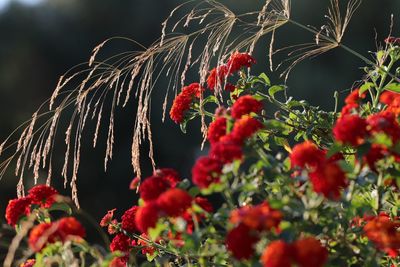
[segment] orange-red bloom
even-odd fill
[[[169,216],[174,217],[181,216],[187,209],[191,207],[192,203],[192,197],[185,191],[181,189],[175,188],[173,188],[161,194],[157,201],[157,203],[161,210],[167,214]]]
[[[272,229],[277,229],[283,217],[282,213],[278,210],[271,208],[267,202],[264,202],[260,204],[255,206],[248,205],[232,211],[230,217],[230,221],[235,224],[243,224],[252,229],[260,231],[268,231]]]
[[[130,238],[125,235],[121,233],[115,236],[110,244],[110,249],[112,252],[119,251],[125,254],[124,256],[118,258],[122,263],[126,264],[129,259],[129,253],[131,249],[131,242]]]
[[[290,267],[292,266],[293,258],[293,248],[291,244],[289,244],[282,240],[278,240],[270,243],[266,248],[263,253],[261,257],[261,261],[263,265],[263,267]],[[310,266],[307,267],[311,267],[311,264]]]
[[[305,237],[307,238],[300,239],[294,242],[293,246],[294,250],[294,258],[296,262],[299,267],[323,267],[328,259],[328,251],[318,240],[313,237]]]
[[[163,177],[157,176],[153,176],[146,178],[140,186],[139,189],[140,197],[145,201],[149,201],[156,200],[159,196],[161,194],[170,188],[171,188],[171,185],[168,180]]]
[[[33,267],[35,265],[36,261],[35,259],[28,259],[28,260],[21,264],[20,263],[20,267]]]
[[[155,201],[151,201],[153,202],[148,202],[144,205],[146,206],[139,207],[139,208],[136,213],[135,220],[137,228],[143,233],[147,233],[147,232],[149,228],[154,228],[156,225],[159,218],[160,213],[160,209],[158,205]]]
[[[305,142],[295,145],[290,155],[290,159],[292,168],[296,167],[304,168],[306,167],[315,168],[320,165],[326,160],[325,157],[325,152],[317,147],[315,144],[310,141],[305,141]]]
[[[399,232],[400,222],[398,221],[392,221],[389,216],[377,216],[366,224],[363,229],[365,234],[377,247],[379,249],[386,252],[389,256],[394,257],[398,255],[400,248],[400,230]]]
[[[246,67],[248,68],[252,66],[252,65],[256,63],[256,61],[250,54],[246,53],[234,52],[230,57],[227,63],[227,67],[230,74],[234,73],[238,71],[242,68]]]
[[[122,229],[128,232],[132,233],[138,230],[136,225],[135,220],[136,214],[139,207],[137,206],[133,206],[125,212],[121,218],[121,225]]]
[[[243,116],[243,117],[235,122],[231,135],[233,139],[234,140],[239,143],[243,143],[245,139],[249,138],[259,130],[263,128],[263,124],[258,120],[249,116]]]
[[[208,77],[207,78],[207,85],[210,90],[215,90],[218,86],[222,86],[223,83],[226,79],[228,75],[228,69],[226,65],[222,65],[215,68],[213,68],[210,72]]]
[[[242,149],[241,145],[234,141],[228,140],[224,140],[219,142],[212,145],[210,152],[210,157],[223,163],[224,164],[231,163],[235,160],[239,160],[242,159],[243,155]]]
[[[207,138],[211,144],[217,143],[221,138],[222,137],[226,135],[227,127],[227,119],[224,117],[217,117],[209,126],[208,131]]]

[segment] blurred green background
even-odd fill
[[[162,22],[173,8],[183,1],[167,0],[45,0],[6,1],[1,0],[0,8],[0,139],[4,140],[12,130],[29,118],[39,105],[50,96],[60,76],[71,67],[87,60],[93,47],[107,38],[114,36],[127,36],[147,45],[156,40],[160,35]],[[137,195],[127,187],[133,176],[130,161],[130,149],[134,115],[133,109],[118,109],[116,117],[116,141],[114,158],[106,174],[103,170],[103,148],[92,150],[89,141],[83,149],[78,183],[81,206],[98,220],[107,210],[117,207],[121,211],[133,205]],[[287,83],[290,88],[290,95],[307,100],[313,104],[332,110],[334,106],[333,94],[335,90],[342,91],[341,99],[354,82],[362,78],[363,62],[343,50],[335,50],[321,56],[304,62],[295,68]],[[161,124],[161,108],[164,94],[154,95],[152,124],[155,150],[155,157],[159,167],[169,167],[176,168],[184,178],[190,178],[190,169],[196,157],[200,152],[201,136],[196,124],[192,124],[187,134],[181,133],[180,129],[169,120]],[[400,4],[399,0],[365,0],[355,15],[343,42],[368,58],[370,51],[376,51],[375,31],[379,40],[383,40],[388,34],[390,22],[390,15],[394,14],[394,35],[399,34]],[[292,2],[292,18],[308,25],[314,25],[318,28],[322,25],[329,0],[302,0]],[[314,41],[311,34],[287,25],[277,32],[275,47]],[[8,199],[15,197],[16,178],[11,167],[0,183],[0,213],[4,214]],[[256,49],[257,66],[251,71],[255,73],[264,71],[268,73],[268,54],[269,37],[261,40]],[[242,0],[220,1],[238,13],[259,9],[264,2],[259,0]],[[58,179],[55,172],[53,181],[57,189],[68,195],[71,189],[62,189],[62,178]],[[144,174],[151,174],[150,163],[144,161]],[[271,74],[274,83],[282,83],[277,74]],[[63,154],[59,153],[55,157],[60,165],[63,160]],[[29,178],[26,184],[27,188],[33,185]],[[61,142],[65,138],[61,133],[58,137]],[[161,87],[157,92],[163,92]]]

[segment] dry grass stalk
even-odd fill
[[[147,48],[135,41],[127,38],[117,37],[106,40],[93,49],[89,62],[78,65],[67,72],[60,78],[52,96],[34,114],[31,120],[12,133],[0,147],[0,153],[16,147],[15,151],[0,165],[0,172],[2,176],[12,160],[17,160],[16,175],[20,176],[18,187],[19,196],[24,194],[23,180],[27,160],[37,180],[41,168],[48,168],[47,184],[51,182],[52,170],[51,154],[54,148],[61,116],[68,109],[73,109],[69,123],[65,131],[65,149],[64,162],[61,173],[66,187],[69,181],[72,192],[72,198],[79,207],[76,184],[80,163],[82,138],[88,120],[96,121],[92,144],[95,148],[99,139],[99,130],[106,117],[108,124],[104,162],[105,169],[113,156],[115,112],[118,107],[125,107],[134,96],[137,105],[136,120],[133,129],[131,157],[134,171],[140,178],[140,149],[142,142],[147,140],[150,145],[149,157],[155,169],[150,119],[152,94],[161,77],[167,77],[168,81],[163,106],[164,120],[170,94],[176,95],[186,80],[186,73],[191,69],[197,69],[200,83],[204,85],[211,67],[226,60],[230,54],[238,50],[252,52],[259,39],[290,21],[290,0],[267,0],[261,10],[237,15],[219,2],[212,0],[206,0],[200,2],[190,1],[175,8],[163,23],[161,38]],[[338,0],[332,0],[332,7],[328,17],[330,23],[325,29],[328,35],[318,35],[317,49],[312,49],[297,58],[289,68],[287,75],[294,66],[303,59],[320,54],[337,46],[359,1],[351,1],[343,21],[338,10]],[[128,51],[100,60],[102,49],[112,41],[127,41],[139,49],[135,51]],[[176,18],[175,13],[189,5],[193,5],[192,10],[181,17]],[[220,84],[215,91],[216,96],[220,96],[224,84]],[[202,131],[205,136],[207,129],[203,116],[202,123]],[[109,115],[105,116],[107,102],[111,106]],[[15,142],[11,141],[20,130],[20,136]],[[270,46],[270,57],[273,53],[273,37]],[[200,53],[195,53],[195,47],[202,47]],[[178,29],[189,33],[175,33]],[[241,35],[232,34],[239,30]],[[49,107],[48,111],[44,110],[45,105]],[[36,123],[39,118],[42,123]]]

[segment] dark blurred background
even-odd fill
[[[4,140],[12,130],[29,118],[39,105],[51,95],[59,76],[71,67],[87,60],[93,47],[107,38],[114,36],[127,36],[146,45],[150,44],[160,36],[162,22],[173,8],[183,1],[169,0],[36,0],[12,1],[0,0],[0,139]],[[107,210],[117,207],[121,211],[131,206],[136,198],[135,193],[128,190],[129,183],[133,177],[130,161],[131,134],[134,113],[129,109],[117,110],[115,154],[114,159],[106,173],[103,170],[103,149],[84,148],[78,182],[81,206],[99,220]],[[351,87],[354,81],[361,78],[363,62],[343,50],[334,50],[324,55],[304,62],[294,69],[288,81],[291,95],[332,111],[334,105],[333,94],[335,90],[346,91]],[[162,94],[154,96],[153,107],[153,134],[155,150],[155,157],[159,167],[171,167],[177,169],[183,177],[190,178],[190,169],[200,149],[201,137],[198,128],[190,126],[187,134],[181,133],[180,129],[169,120],[163,124],[160,119],[163,96],[163,90],[158,90]],[[394,35],[399,32],[400,4],[399,0],[386,0],[374,1],[368,0],[363,3],[355,15],[343,40],[346,44],[365,56],[370,57],[369,52],[376,50],[375,29],[378,35],[378,40],[383,40],[388,34],[391,14],[395,14]],[[315,25],[318,29],[323,22],[329,0],[303,0],[292,2],[292,17],[306,25]],[[292,26],[286,25],[277,32],[276,47],[284,46],[313,40],[313,36]],[[17,182],[11,169],[0,182],[0,214],[4,214],[8,199],[16,197],[15,189]],[[254,73],[268,70],[267,52],[269,43],[267,37],[259,43],[256,50],[257,66],[253,69]],[[257,0],[236,1],[238,0],[220,1],[237,12],[256,10],[262,6],[263,1]],[[61,181],[54,173],[54,184],[61,193],[69,194],[70,189],[63,190]],[[151,174],[149,162],[144,162],[145,174]],[[274,83],[282,83],[277,74],[271,74]],[[57,154],[58,162],[62,162],[64,154]],[[26,181],[26,187],[32,186],[32,181]],[[59,140],[63,140],[64,136],[59,135]]]

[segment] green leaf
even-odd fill
[[[271,85],[271,82],[269,78],[265,73],[261,73],[258,77],[262,80],[265,81],[263,82],[269,86]]]
[[[63,211],[69,214],[70,215],[72,214],[72,210],[70,206],[68,204],[64,203],[54,203],[49,210],[50,211]]]
[[[273,98],[274,98],[276,93],[284,90],[286,88],[283,86],[277,85],[273,85],[275,86],[270,87],[268,91],[269,95]]]
[[[361,86],[359,90],[359,95],[361,95],[368,90],[370,90],[374,85],[374,84],[370,82],[367,82]]]
[[[391,83],[385,86],[385,90],[387,90],[396,92],[400,93],[400,83]]]

